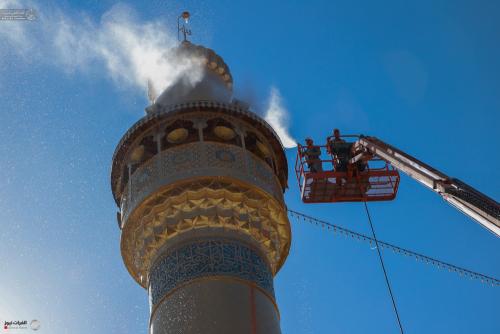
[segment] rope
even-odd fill
[[[396,254],[404,255],[406,256],[415,258],[415,260],[434,265],[440,269],[444,269],[458,274],[462,277],[468,277],[479,281],[485,284],[489,284],[492,286],[500,286],[500,279],[499,279],[454,265],[398,246],[383,241],[377,240],[378,246],[384,248],[391,250]],[[351,237],[351,239],[367,242],[371,245],[376,242],[373,238],[368,236],[348,229],[313,217],[290,209],[288,209],[290,216],[295,217],[299,223],[302,220],[311,224],[325,228],[333,232],[346,237]]]
[[[375,243],[378,255],[384,275],[386,284],[392,301],[393,308],[395,312],[400,330],[401,334],[403,334],[404,333],[399,314],[395,300],[394,295],[392,291],[390,283],[385,267],[382,255],[378,246],[378,240],[377,240],[371,217],[366,201],[365,200],[364,205],[370,226]]]

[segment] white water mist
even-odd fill
[[[282,143],[285,148],[292,148],[297,146],[295,139],[289,134],[288,129],[288,112],[283,104],[282,98],[279,91],[276,87],[271,87],[269,100],[267,108],[264,115],[264,119],[272,126],[281,140]]]

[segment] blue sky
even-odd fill
[[[459,178],[498,200],[500,196],[499,168],[500,92],[500,3],[496,1],[342,1],[250,1],[177,1],[121,2],[140,24],[159,20],[174,29],[176,16],[184,9],[192,10],[193,41],[211,47],[224,57],[234,75],[236,95],[251,102],[256,110],[264,110],[272,87],[278,88],[289,114],[290,134],[300,141],[308,135],[321,142],[335,126],[347,133],[363,133],[377,136],[451,175]],[[119,253],[119,235],[109,183],[111,159],[114,148],[125,131],[142,116],[147,101],[143,90],[112,75],[103,63],[97,60],[71,66],[60,60],[42,23],[65,16],[82,25],[84,15],[98,28],[103,16],[115,6],[115,2],[90,0],[31,3],[45,17],[45,21],[18,22],[28,33],[20,44],[0,32],[0,236],[0,319],[40,319],[43,333],[146,333],[149,313],[146,294],[126,272]],[[399,333],[376,253],[366,245],[336,237],[316,227],[296,224],[292,219],[293,244],[288,260],[275,281],[283,333]],[[379,239],[500,278],[499,240],[413,180],[403,176],[397,200],[369,205]],[[500,288],[487,286],[392,253],[384,253],[405,333],[500,333]],[[291,168],[287,199],[288,207],[367,234],[369,229],[362,204],[302,205]],[[291,167],[296,153],[291,148],[286,152]]]

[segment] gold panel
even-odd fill
[[[214,127],[214,132],[216,136],[226,141],[231,140],[236,136],[236,133],[231,128],[224,126],[219,126],[221,125]]]
[[[256,142],[257,147],[262,154],[266,157],[270,157],[271,155],[271,153],[268,147],[260,141],[258,139]]]
[[[135,162],[133,163],[140,161],[143,155],[145,150],[143,145],[138,145],[140,146],[135,147],[132,152],[130,156],[130,158],[131,162]]]
[[[170,143],[175,144],[183,142],[188,136],[188,130],[184,128],[178,128],[168,133],[167,137],[167,141]]]

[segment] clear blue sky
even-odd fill
[[[500,94],[500,1],[288,1],[154,1],[126,2],[143,22],[162,19],[174,28],[176,15],[185,8],[193,11],[193,41],[215,49],[231,67],[238,95],[249,99],[257,107],[265,103],[272,85],[278,88],[290,113],[290,133],[299,140],[309,135],[321,141],[335,126],[352,133],[363,133],[378,136],[447,173],[464,180],[497,200],[500,196],[499,166]],[[22,56],[0,40],[0,319],[40,319],[42,327],[39,333],[146,333],[149,313],[146,293],[128,275],[120,256],[116,211],[109,184],[111,156],[122,134],[142,115],[147,102],[142,91],[116,85],[97,62],[85,70],[67,71],[44,60],[36,50]],[[298,225],[292,220],[293,241],[289,259],[275,280],[283,334],[334,333],[399,333],[376,254],[365,245],[333,236],[313,226]],[[416,182],[403,176],[397,200],[369,206],[380,239],[496,277],[500,277],[500,241]],[[385,259],[406,333],[500,333],[500,288],[487,286],[387,252]],[[289,207],[364,233],[369,231],[362,204],[305,205],[300,202],[292,169],[286,199]],[[88,15],[96,23],[115,3],[111,1],[54,1],[51,6],[70,16]],[[291,168],[296,152],[292,149],[287,152]]]

